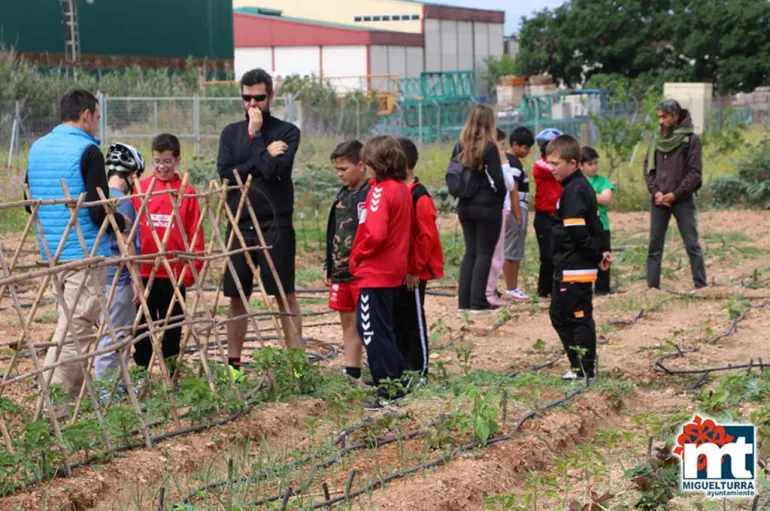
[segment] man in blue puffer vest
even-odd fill
[[[32,145],[28,159],[27,181],[32,199],[61,199],[66,197],[60,180],[65,179],[71,197],[76,198],[85,192],[86,202],[99,200],[98,189],[108,196],[109,192],[105,168],[105,161],[96,138],[100,114],[97,100],[89,91],[75,89],[64,95],[60,103],[60,116],[62,123]],[[86,352],[90,338],[95,334],[95,327],[101,310],[99,301],[104,299],[106,271],[105,267],[68,271],[58,274],[62,289],[53,291],[57,296],[58,324],[45,360],[46,366],[69,359]],[[37,212],[43,230],[38,229],[37,236],[42,259],[47,262],[49,257],[62,263],[92,256],[110,257],[111,253],[107,235],[98,240],[98,233],[108,214],[102,206],[81,209],[76,217],[88,250],[86,254],[74,227],[64,236],[70,217],[70,209],[65,205],[42,205]],[[85,366],[82,362],[66,364],[45,375],[51,383],[63,387],[73,399],[80,393]],[[116,223],[122,232],[129,221],[122,214],[115,214]],[[68,330],[65,311],[62,304],[72,313],[72,322]],[[68,414],[68,406],[60,406],[55,412],[61,416]],[[79,297],[76,293],[84,280],[84,287]]]

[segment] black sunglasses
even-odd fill
[[[267,94],[258,94],[254,95],[244,94],[243,93],[242,98],[244,102],[250,102],[254,100],[258,102],[262,102],[263,101],[268,97]]]

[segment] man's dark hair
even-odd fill
[[[363,148],[363,144],[357,140],[351,140],[339,144],[332,153],[330,157],[333,163],[335,159],[340,158],[347,160],[351,163],[358,164],[361,160],[361,149]]]
[[[503,141],[505,140],[507,135],[506,134],[502,129],[498,128],[497,127],[496,138],[496,139],[498,142]]]
[[[525,127],[516,128],[511,134],[509,141],[511,146],[515,143],[520,147],[531,147],[535,145],[535,139],[534,135],[532,131]]]
[[[83,89],[75,89],[68,92],[61,98],[60,105],[60,120],[63,122],[77,122],[84,111],[88,110],[94,114],[98,105],[98,102],[95,96],[89,92]]]
[[[271,76],[262,68],[256,68],[245,73],[240,80],[241,92],[244,86],[251,86],[263,83],[265,84],[267,94],[271,95],[273,91],[273,84]]]
[[[413,170],[417,164],[419,155],[418,150],[415,144],[408,138],[404,137],[400,137],[398,140],[402,150],[406,156],[408,168]]]
[[[407,173],[407,159],[399,143],[393,136],[381,135],[370,138],[365,144],[361,153],[361,158],[374,172],[378,182],[383,180],[389,178],[399,181],[405,181]]]
[[[573,160],[578,164],[580,164],[581,158],[581,147],[579,142],[573,137],[569,135],[560,135],[547,144],[545,154],[547,156],[557,152],[563,161],[569,162]]]
[[[181,153],[181,149],[179,140],[174,134],[164,133],[155,137],[152,142],[152,151],[162,152],[171,151],[174,157],[179,157]]]
[[[599,158],[599,153],[593,148],[589,146],[584,146],[581,151],[581,163],[584,163],[600,159]]]

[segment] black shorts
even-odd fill
[[[295,293],[295,263],[296,243],[295,232],[292,226],[263,231],[266,245],[272,247],[269,252],[278,277],[285,293]],[[264,250],[256,250],[249,252],[231,255],[231,260],[246,297],[252,295],[254,275],[245,257],[251,257],[255,267],[259,268],[262,281],[267,294],[274,296],[280,295],[279,289],[267,261]],[[226,264],[223,292],[226,297],[240,297],[231,271]],[[251,247],[260,245],[256,230],[251,226],[240,228],[247,246]],[[232,250],[240,249],[241,245],[237,236],[233,238]],[[228,229],[225,241],[229,239],[231,228]]]

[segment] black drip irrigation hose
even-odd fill
[[[239,418],[245,413],[249,411],[252,405],[256,404],[256,401],[246,401],[246,407],[238,410],[233,414],[229,416],[210,423],[185,428],[161,434],[150,438],[152,443],[158,442],[179,436],[200,432],[227,424]],[[328,361],[338,355],[338,349],[334,346],[312,338],[306,338],[302,340],[325,345],[330,349],[330,355],[326,356],[315,354],[318,360],[313,360],[311,356],[307,357],[312,361],[318,362],[323,360]],[[52,477],[45,475],[39,478],[31,479],[15,487],[10,493],[14,493],[20,490],[32,487],[46,480],[61,477],[58,472]],[[81,462],[70,465],[72,469],[82,468],[105,459],[105,455],[94,455]],[[113,449],[111,453],[123,452],[145,447],[145,442],[136,442]],[[149,428],[159,426],[170,421],[157,421],[146,426]],[[138,434],[140,430],[134,430],[130,435]],[[257,341],[256,336],[250,340]],[[243,366],[249,366],[246,362]],[[258,391],[259,387],[253,390]],[[181,418],[186,418],[184,414]]]
[[[770,368],[770,364],[764,364],[760,357],[755,364],[754,359],[750,359],[749,363],[736,365],[728,364],[727,366],[702,369],[671,369],[662,364],[663,361],[675,358],[683,358],[689,353],[697,352],[698,348],[682,348],[675,344],[675,351],[661,356],[655,359],[651,365],[651,370],[669,376],[700,375],[694,384],[690,387],[683,390],[689,391],[698,389],[706,380],[710,374],[720,372],[732,371],[745,369],[750,373],[752,369],[757,368],[762,372],[766,368]],[[746,314],[751,310],[757,308],[764,307],[764,304],[760,306],[750,307],[742,311],[740,315],[733,319],[725,332],[716,335],[706,342],[706,345],[712,345],[720,340],[730,336],[737,330],[739,322],[743,320]]]
[[[227,424],[241,417],[248,409],[241,409],[229,416],[214,422],[167,432],[150,438],[153,443],[157,443],[175,437],[204,431]],[[44,475],[41,477],[29,480],[22,484],[15,487],[10,493],[14,493],[20,490],[29,488],[47,480],[52,480],[61,477],[61,472],[58,472],[52,476]],[[94,455],[81,462],[70,465],[71,469],[83,468],[100,461],[104,461],[106,455]],[[145,442],[137,442],[132,444],[127,444],[119,447],[112,450],[112,453],[125,452],[145,447]],[[155,426],[168,421],[162,421],[154,424]]]
[[[540,408],[528,412],[518,420],[512,430],[505,435],[491,438],[483,442],[475,442],[461,447],[450,453],[415,467],[396,472],[372,482],[352,492],[352,481],[357,471],[351,472],[344,495],[313,504],[304,509],[308,510],[324,508],[344,501],[347,502],[351,499],[385,485],[387,483],[420,471],[431,469],[447,463],[453,458],[459,455],[479,448],[488,446],[511,439],[520,429],[525,422],[538,414],[567,402],[583,391],[583,389],[577,389],[565,397],[547,404]],[[257,504],[249,503],[247,508]]]
[[[373,421],[363,420],[338,434],[332,441],[332,447],[341,444],[341,448],[330,457],[324,461],[316,463],[311,469],[307,481],[299,487],[308,488],[320,468],[327,468],[340,460],[345,456],[360,449],[371,446],[371,444],[357,444],[346,448],[345,442],[348,436],[355,431],[368,427],[370,423],[397,415],[392,411],[388,411]],[[174,503],[161,511],[172,510],[174,506],[190,504],[193,499],[202,493],[220,487],[240,483],[249,483],[265,479],[275,473],[307,464],[316,457],[311,455],[301,459],[289,462],[278,468],[269,468],[258,474],[250,476],[243,476],[235,480],[231,479],[213,482],[195,489],[178,502]],[[378,439],[373,447],[377,448],[399,441],[409,440],[426,433],[443,418],[445,414],[441,414],[426,426],[407,434],[385,439]],[[556,406],[572,398],[584,389],[578,389],[563,399],[548,405],[525,416],[521,423],[535,414]],[[520,423],[512,432],[498,439],[490,439],[486,442],[469,444],[469,450],[488,445],[510,438],[520,426]],[[247,508],[263,505],[280,500],[287,494],[283,493],[250,503]],[[562,358],[563,353],[551,360],[528,370],[534,372],[553,366]],[[361,493],[350,493],[350,487],[355,474],[354,470],[347,484],[346,496],[355,497]],[[509,378],[514,378],[519,375],[521,371],[516,371],[505,376]],[[332,499],[327,499],[330,503],[325,505],[331,505],[340,501]],[[292,496],[299,495],[296,491],[290,490]]]

